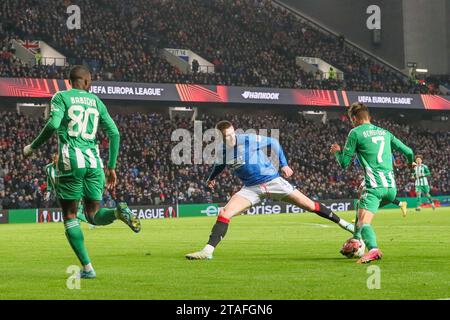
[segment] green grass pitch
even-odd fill
[[[78,263],[65,238],[62,224],[21,224],[0,226],[0,299],[294,299],[437,299],[450,298],[450,208],[438,208],[434,213],[430,208],[417,213],[412,209],[406,218],[402,218],[400,210],[382,210],[375,218],[374,225],[384,256],[383,260],[367,265],[357,265],[354,260],[343,258],[338,252],[342,244],[350,235],[331,223],[313,214],[244,216],[234,218],[225,239],[217,249],[213,261],[187,261],[183,254],[202,248],[208,237],[215,218],[188,218],[144,221],[142,233],[135,234],[119,221],[112,225],[91,230],[83,226],[86,241],[98,278],[94,280],[81,280],[81,289],[69,290],[66,285],[66,267]],[[370,275],[367,268],[375,264],[381,268],[381,289],[368,289],[367,280]],[[353,212],[339,214],[350,221],[354,216]]]

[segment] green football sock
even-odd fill
[[[417,203],[416,207],[420,207],[421,203],[422,203],[421,199],[421,195],[419,193],[416,198]]]
[[[83,222],[85,223],[89,223],[86,218],[84,214],[85,213],[79,212],[77,214],[77,218],[78,220]]]
[[[361,234],[364,241],[368,250],[370,250],[378,247],[376,239],[376,235],[371,225],[369,224],[363,224],[361,228]]]
[[[362,232],[362,227],[358,226],[356,222],[355,224],[355,229],[354,233],[353,238],[358,239],[360,240],[362,237],[361,230]]]
[[[356,209],[355,224],[355,229],[354,233],[353,238],[357,239],[361,239],[361,227],[358,227],[358,217],[359,201],[356,204]]]
[[[433,200],[430,194],[429,196],[428,194],[427,199],[428,199],[430,204],[433,204]]]
[[[116,216],[115,215],[116,209],[102,208],[93,216],[93,221],[95,225],[108,225],[110,224],[116,220]]]
[[[78,207],[77,216],[77,218],[80,222],[81,221],[85,223],[89,223],[89,222],[86,217],[84,213],[84,206],[81,202]]]
[[[90,259],[86,248],[84,244],[84,237],[79,223],[77,219],[69,219],[64,221],[65,233],[68,240],[72,248],[83,266],[90,264]]]

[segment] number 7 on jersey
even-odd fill
[[[378,144],[379,141],[381,141],[380,146],[378,151],[378,155],[377,157],[378,163],[382,163],[383,161],[382,156],[384,151],[385,141],[384,137],[382,136],[375,136],[377,137],[372,137],[372,141],[373,143]]]

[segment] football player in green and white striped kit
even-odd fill
[[[430,171],[427,165],[423,164],[423,159],[422,155],[417,155],[415,161],[417,165],[415,166],[413,174],[415,181],[416,200],[417,200],[416,210],[419,211],[422,203],[422,194],[424,195],[432,206],[433,210],[435,210],[435,206],[432,198],[430,192],[430,188],[429,183],[427,177],[431,175]]]
[[[385,204],[393,201],[396,197],[397,192],[392,161],[392,151],[397,150],[406,156],[409,165],[412,166],[414,158],[413,151],[405,145],[391,133],[384,129],[371,124],[369,111],[367,106],[361,103],[354,103],[348,110],[349,117],[354,127],[349,134],[345,146],[342,151],[338,144],[332,144],[330,151],[335,155],[337,160],[341,167],[347,168],[351,162],[355,153],[365,172],[365,180],[366,188],[360,197],[355,229],[353,238],[358,240],[362,239],[369,251],[362,257],[358,260],[358,263],[367,263],[376,260],[381,259],[382,253],[378,246],[375,232],[371,224],[373,219],[379,208]]]
[[[53,161],[45,166],[44,171],[45,169],[47,179],[46,180],[46,194],[44,198],[47,201],[53,191],[56,195],[56,185],[57,167],[59,156],[58,152],[53,155]],[[77,215],[77,219],[88,224],[90,229],[96,228],[95,226],[89,223],[84,213],[84,206],[82,201],[80,201],[78,206]]]
[[[105,186],[105,174],[99,152],[96,136],[98,127],[104,130],[109,140],[109,158],[106,171],[106,187],[114,190],[117,180],[115,171],[119,148],[120,134],[106,107],[100,99],[89,91],[92,81],[90,71],[84,66],[79,65],[72,68],[69,75],[72,89],[58,92],[52,97],[51,104],[50,118],[38,136],[31,144],[24,147],[24,156],[29,156],[49,139],[56,131],[58,136],[59,154],[55,187],[58,200],[62,208],[65,229],[67,238],[83,267],[80,278],[94,279],[96,275],[84,243],[84,237],[77,218],[78,204],[82,198],[86,217],[92,225],[108,225],[118,219],[124,222],[135,232],[139,232],[141,228],[139,219],[131,212],[126,203],[118,203],[117,208],[101,208],[101,201]]]
[[[407,213],[407,202],[405,201],[401,201],[396,198],[391,203],[397,206],[401,209],[403,217],[406,217]],[[365,180],[363,180],[357,190],[358,198],[358,200],[365,191],[366,193],[366,185]],[[358,202],[356,204],[356,212],[358,212],[359,203],[359,199]],[[384,204],[386,205],[390,204],[388,203]]]

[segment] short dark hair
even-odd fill
[[[369,117],[370,115],[368,107],[364,104],[362,103],[356,102],[352,104],[348,110],[348,114],[350,118],[355,117],[360,120],[364,119]]]
[[[423,160],[423,156],[420,154],[416,155],[415,154],[415,159],[416,161],[419,157],[422,161]]]
[[[226,120],[221,120],[223,121],[219,121],[216,125],[216,129],[220,130],[221,131],[222,131],[229,128],[233,126],[232,123]]]
[[[83,80],[84,79],[89,75],[90,75],[90,71],[86,66],[82,65],[76,65],[72,67],[69,74],[69,78],[72,83],[79,79]]]

